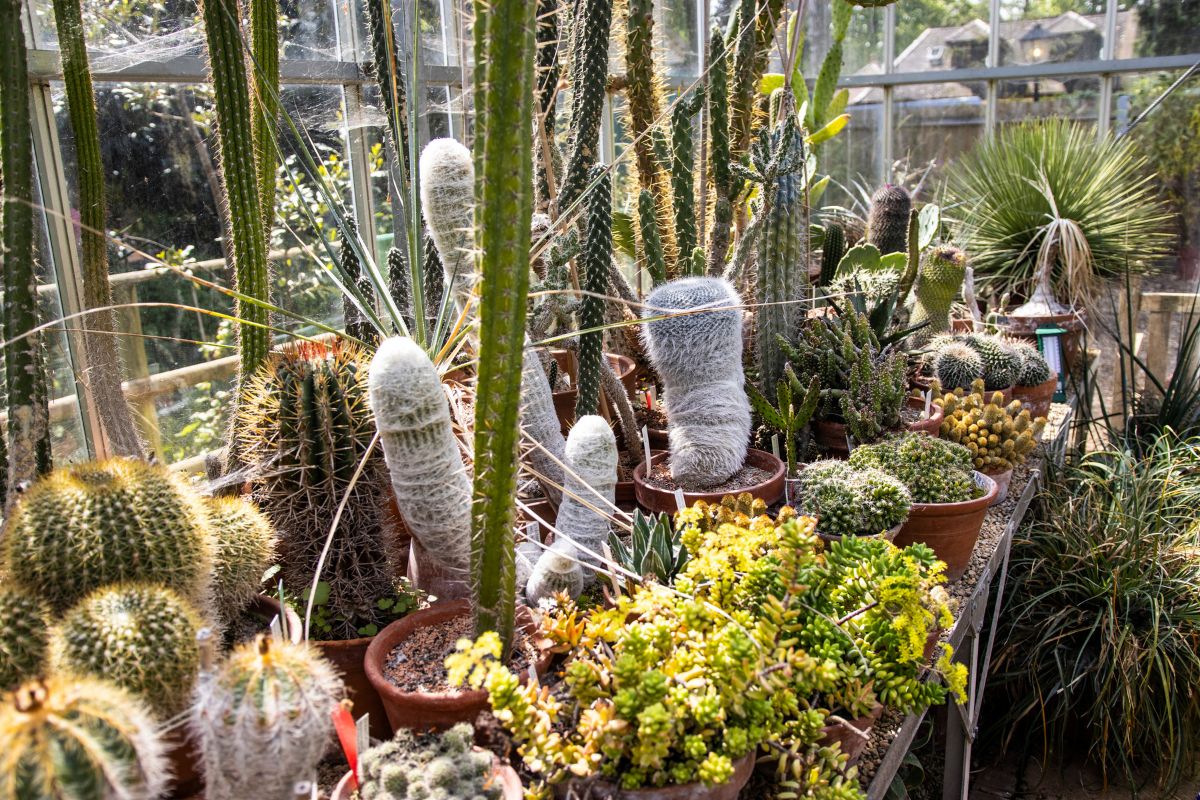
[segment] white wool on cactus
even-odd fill
[[[474,168],[471,151],[452,138],[438,138],[429,142],[422,151],[419,162],[422,213],[441,260],[446,282],[459,314],[466,307],[476,282],[474,246]]]
[[[558,593],[565,593],[573,599],[578,597],[583,591],[585,580],[584,571],[578,562],[578,551],[573,542],[565,537],[560,537],[539,557],[526,586],[526,601],[534,607],[541,601],[549,598]]]
[[[554,406],[551,388],[537,351],[527,342],[524,350],[521,392],[520,423],[522,427],[522,459],[540,476],[539,481],[547,497],[555,504],[559,503],[563,484],[563,464],[566,444]]]
[[[727,281],[717,278],[684,278],[661,285],[647,298],[643,317],[670,316],[644,324],[643,335],[650,361],[663,383],[663,399],[668,421],[671,478],[683,487],[701,489],[722,483],[743,468],[751,429],[750,405],[744,389],[741,298]],[[708,307],[714,310],[695,312]]]

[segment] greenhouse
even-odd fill
[[[1200,1],[1172,0],[0,0],[0,800],[912,800],[1200,798]]]

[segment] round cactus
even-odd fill
[[[1018,386],[1027,387],[1037,386],[1050,380],[1055,374],[1038,348],[1029,342],[1020,341],[1011,343],[1021,359],[1021,368],[1016,382]]]
[[[537,560],[526,585],[526,599],[532,605],[536,605],[541,601],[559,593],[564,593],[575,599],[583,592],[585,581],[584,571],[580,563],[578,550],[570,539],[564,537],[556,540]]]
[[[46,654],[50,624],[49,611],[45,604],[10,588],[0,586],[0,619],[3,623],[0,627],[0,691],[4,691],[42,672]]]
[[[971,334],[962,339],[966,344],[977,352],[982,360],[984,369],[983,377],[987,390],[1006,389],[1014,385],[1021,371],[1022,361],[1020,356],[1011,345],[994,336],[978,334]]]
[[[251,504],[241,497],[206,498],[206,506],[213,535],[213,605],[220,618],[227,621],[248,605],[258,592],[264,574],[275,560],[275,532],[268,519]]]
[[[886,254],[906,251],[909,221],[912,205],[911,195],[902,187],[886,183],[878,189],[872,197],[867,223],[867,239],[869,243],[875,245],[881,254]]]
[[[818,518],[818,530],[823,534],[864,536],[879,535],[902,523],[907,517],[911,504],[911,494],[899,480],[876,468],[855,468],[840,460],[826,460],[810,464],[801,475],[801,493],[800,512]]]
[[[215,675],[200,678],[190,721],[204,757],[208,796],[226,798],[258,797],[267,800],[293,800],[295,782],[313,779],[318,762],[327,750],[332,731],[332,713],[339,701],[343,685],[331,666],[308,645],[273,641],[262,636],[235,649]]]
[[[169,589],[149,584],[125,584],[100,589],[88,596],[67,614],[51,638],[52,662],[55,668],[68,673],[106,679],[138,695],[165,719],[186,708],[199,665],[196,634],[202,623],[196,612],[178,595]]]
[[[0,700],[0,798],[54,798],[60,800],[90,800],[94,798],[119,798],[123,800],[155,800],[163,795],[169,775],[163,744],[155,722],[140,703],[126,693],[98,680],[59,676],[26,684]]]
[[[952,342],[937,350],[933,360],[934,375],[944,388],[951,389],[962,387],[970,387],[975,380],[981,378],[985,372],[981,356],[972,348],[960,342]]]
[[[940,438],[907,432],[875,444],[857,447],[850,455],[849,464],[856,468],[875,467],[895,477],[909,489],[913,502],[939,504],[960,502],[974,498],[978,492],[972,474],[973,463],[970,451],[963,446]]]
[[[493,758],[491,753],[473,749],[473,732],[470,725],[462,723],[443,733],[417,734],[405,729],[400,729],[392,740],[378,745],[364,752],[359,761],[359,794],[362,800],[458,800],[496,800],[502,795],[498,782],[492,780]]]
[[[166,468],[134,460],[114,459],[77,464],[54,472],[36,482],[16,506],[8,522],[2,545],[4,571],[18,590],[45,601],[55,614],[64,611],[96,588],[127,581],[145,581],[168,585],[202,609],[208,609],[211,562],[211,536],[202,499],[177,475]]]

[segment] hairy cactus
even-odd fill
[[[49,610],[45,604],[12,588],[0,587],[0,620],[4,620],[0,632],[0,692],[13,688],[19,683],[42,673],[45,661],[51,621]]]
[[[394,566],[402,561],[400,546],[386,517],[387,477],[382,457],[370,447],[376,430],[368,402],[367,360],[362,350],[342,341],[329,346],[303,343],[271,356],[250,382],[239,412],[236,428],[242,461],[250,468],[253,497],[278,532],[283,581],[297,595],[311,586],[335,516],[342,510],[322,574],[330,589],[328,606],[336,623],[330,634],[340,638],[355,638],[358,628],[383,620],[375,603],[392,592]]]
[[[653,286],[661,285],[666,279],[667,271],[662,243],[658,233],[654,200],[649,190],[641,190],[638,199],[638,223],[641,236],[643,264]]]
[[[670,469],[673,480],[683,485],[705,488],[725,481],[741,468],[745,460],[751,422],[749,402],[745,394],[742,361],[742,325],[741,298],[728,282],[714,278],[684,278],[660,286],[646,299],[645,317],[667,316],[644,325],[644,336],[650,361],[664,384],[664,400],[669,426]]]
[[[213,561],[212,592],[214,608],[220,618],[227,621],[248,605],[258,592],[265,572],[276,560],[276,534],[268,518],[253,505],[240,497],[207,498],[205,502],[212,531]]]
[[[84,800],[88,798],[120,798],[124,800],[155,800],[165,793],[169,774],[164,742],[154,721],[142,704],[125,692],[98,680],[60,676],[28,683],[0,699],[0,798],[59,798],[63,800]]]
[[[562,534],[581,547],[583,561],[595,565],[599,563],[594,555],[602,552],[603,543],[607,541],[610,528],[608,514],[615,499],[615,486],[617,478],[617,445],[611,428],[603,417],[592,415],[579,418],[569,433],[566,444],[565,490],[558,514],[556,526]],[[587,583],[591,582],[593,575],[587,575]]]
[[[565,536],[558,539],[537,558],[525,586],[526,601],[533,606],[558,594],[564,594],[576,599],[582,592],[587,582],[587,573],[580,563],[581,554],[573,542]]]
[[[473,733],[470,725],[462,723],[443,733],[414,733],[406,729],[399,729],[392,740],[375,746],[361,754],[359,762],[359,796],[364,800],[497,800],[501,797],[500,786],[492,779],[493,757],[491,753],[473,748]]]
[[[915,302],[909,324],[929,323],[921,332],[924,337],[950,330],[950,307],[961,286],[966,272],[966,257],[962,250],[952,246],[939,246],[926,251],[921,261],[914,289]]]
[[[558,197],[559,212],[566,213],[579,197],[586,186],[588,175],[598,159],[600,125],[606,94],[609,58],[608,50],[614,0],[587,0],[578,5],[573,24],[573,51],[569,68],[570,84],[574,89],[570,119],[567,165]]]
[[[830,223],[824,227],[824,240],[822,248],[822,255],[821,270],[818,285],[822,287],[830,285],[836,273],[837,267],[846,251],[846,240],[844,231],[841,225],[836,223]]]
[[[978,353],[983,363],[983,379],[988,390],[1006,389],[1014,385],[1021,371],[1022,359],[1010,344],[994,336],[979,334],[972,334],[964,337],[962,341]]]
[[[892,475],[907,487],[914,503],[932,503],[939,504],[961,502],[974,498],[979,493],[972,476],[973,465],[970,451],[961,445],[942,439],[917,433],[907,432],[878,443],[855,448],[849,458],[849,465],[856,468],[874,467]]]
[[[260,797],[264,800],[292,800],[295,796],[294,783],[315,778],[317,764],[328,748],[332,730],[332,714],[342,694],[342,683],[334,669],[309,646],[262,637],[237,647],[214,675],[202,675],[197,687],[190,723],[202,753],[209,797]]]
[[[839,536],[868,536],[879,535],[902,523],[907,517],[911,504],[911,496],[907,488],[896,478],[876,468],[856,468],[839,459],[811,463],[800,476],[801,501],[797,511],[818,518],[817,528],[823,534]]]
[[[583,330],[600,327],[604,321],[604,296],[607,292],[612,254],[611,202],[611,179],[600,165],[594,167],[590,176],[592,185],[587,198],[586,239],[583,260],[583,287],[585,291],[580,301],[578,316],[579,327]],[[579,333],[576,418],[599,413],[602,363],[603,359],[603,331]]]
[[[521,415],[522,439],[529,441],[523,448],[523,458],[535,472],[546,496],[554,503],[559,503],[563,481],[563,464],[566,443],[561,431],[561,426],[554,407],[551,387],[536,350],[527,343],[523,358],[521,388]]]
[[[944,388],[949,389],[970,387],[976,379],[982,378],[984,373],[983,361],[977,352],[962,342],[952,341],[935,351],[932,363],[934,375]]]
[[[473,227],[475,177],[471,151],[453,138],[439,138],[429,142],[422,151],[419,163],[420,189],[423,216],[435,244],[445,277],[445,284],[449,289],[459,314],[469,306],[476,279]]]
[[[1031,343],[1023,341],[1015,341],[1010,343],[1021,358],[1021,368],[1016,382],[1017,386],[1028,387],[1037,386],[1050,380],[1054,373],[1038,348]]]
[[[202,609],[208,609],[211,541],[206,513],[200,497],[176,474],[165,467],[132,460],[114,459],[77,464],[56,471],[36,482],[15,507],[7,523],[3,543],[3,571],[17,590],[44,601],[55,614],[64,611],[96,588],[124,581],[151,581],[170,586]]]
[[[108,680],[142,698],[163,720],[173,716],[188,704],[200,663],[195,635],[202,625],[202,619],[185,600],[170,589],[150,584],[118,584],[94,591],[69,612],[55,630],[50,643],[52,664],[56,670]]]
[[[430,585],[424,576],[416,575],[416,585],[444,599],[466,596],[470,558],[469,547],[471,480],[460,454],[459,445],[452,428],[448,404],[436,370],[426,353],[409,338],[391,338],[382,343],[371,362],[369,376],[370,398],[397,504],[414,538],[413,551],[417,561],[436,558],[446,579],[441,586]]]
[[[882,255],[906,252],[910,216],[912,208],[912,201],[910,195],[904,188],[891,184],[885,184],[878,189],[872,197],[867,223],[867,241],[876,246]]]
[[[1023,462],[1036,445],[1046,423],[1044,416],[1034,420],[1018,399],[1004,406],[1002,393],[995,392],[987,396],[982,380],[976,380],[968,393],[960,388],[943,396],[937,403],[943,407],[944,417],[940,433],[943,438],[963,445],[970,451],[975,469],[988,473],[1004,472]]]

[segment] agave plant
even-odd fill
[[[635,510],[632,525],[632,539],[628,546],[614,533],[609,533],[609,546],[614,560],[619,566],[636,575],[651,578],[663,585],[670,585],[690,559],[687,550],[681,543],[679,534],[673,532],[669,516],[664,513],[646,516],[639,510]],[[633,580],[627,582],[628,591],[633,592]]]

